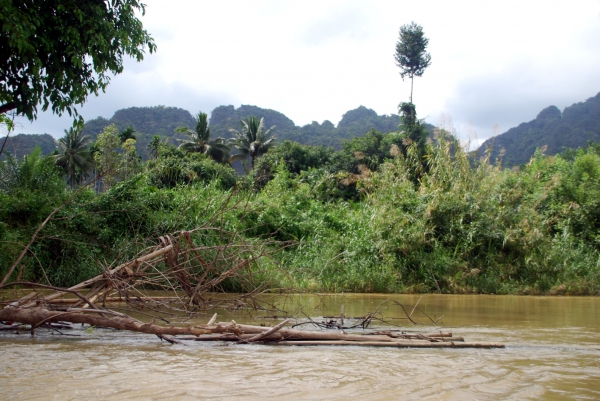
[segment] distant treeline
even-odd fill
[[[345,113],[337,127],[328,120],[321,123],[315,122],[299,127],[283,114],[276,111],[255,106],[243,105],[236,109],[232,106],[219,106],[211,112],[210,125],[213,137],[231,138],[229,128],[240,129],[240,120],[253,116],[264,117],[266,127],[275,126],[278,141],[291,140],[303,144],[329,146],[339,150],[344,140],[363,135],[373,128],[384,133],[397,131],[401,121],[397,115],[379,115],[374,111],[363,106]],[[86,121],[84,132],[95,140],[105,127],[114,124],[121,131],[131,126],[136,132],[136,152],[145,160],[149,158],[147,147],[154,135],[159,135],[173,145],[179,145],[178,139],[184,139],[183,135],[175,133],[175,128],[182,126],[194,128],[195,118],[187,111],[179,108],[160,106],[155,107],[136,107],[119,110],[109,119],[100,117]],[[43,154],[49,154],[55,149],[49,140],[50,136],[24,135],[16,135],[9,150],[14,154],[23,155],[32,151],[35,146],[41,146]]]
[[[535,120],[522,124],[484,142],[477,151],[480,156],[491,148],[491,160],[494,164],[499,162],[505,167],[517,166],[528,162],[537,147],[543,149],[545,154],[552,155],[562,152],[567,148],[573,149],[584,146],[589,141],[600,141],[600,93],[594,97],[568,107],[562,112],[554,106],[550,106],[539,113]],[[400,121],[397,115],[379,115],[374,111],[363,106],[346,112],[336,127],[331,121],[315,122],[300,127],[280,112],[255,106],[243,105],[236,109],[232,106],[221,106],[214,109],[211,114],[210,123],[213,137],[230,138],[229,128],[239,129],[240,120],[253,115],[264,117],[267,127],[275,125],[278,141],[290,140],[307,145],[320,145],[340,150],[344,140],[363,135],[373,128],[384,133],[397,131]],[[87,121],[84,132],[95,138],[108,125],[115,124],[120,131],[130,127],[137,131],[137,152],[145,161],[149,157],[147,146],[155,134],[168,139],[169,143],[177,145],[177,139],[185,138],[175,133],[174,129],[180,126],[193,127],[195,119],[188,111],[173,107],[158,106],[154,107],[135,107],[117,111],[110,119],[100,117]],[[19,134],[9,139],[6,149],[16,155],[26,155],[37,146],[41,146],[43,154],[48,154],[55,150],[50,135],[27,135]],[[429,131],[433,132],[433,126],[427,126]]]

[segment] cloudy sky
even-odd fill
[[[140,63],[128,60],[123,73],[113,79],[105,94],[90,97],[80,111],[84,118],[111,117],[116,110],[129,107],[165,105],[183,108],[194,114],[201,110],[208,113],[220,105],[254,105],[283,112],[298,125],[329,120],[337,124],[345,112],[362,105],[382,114],[396,114],[398,104],[409,97],[410,81],[402,81],[393,56],[400,26],[414,21],[423,26],[433,63],[414,84],[414,99],[419,117],[435,125],[451,123],[462,138],[478,142],[535,117],[546,106],[555,105],[561,109],[596,95],[600,90],[600,0],[487,0],[354,1],[270,0],[169,0],[144,0],[148,11],[141,21],[157,42],[158,51]],[[72,121],[67,117],[59,118],[49,113],[40,113],[33,125],[21,119],[17,133],[47,133],[59,138]]]

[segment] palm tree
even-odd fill
[[[9,193],[13,193],[19,190],[45,192],[45,196],[55,196],[53,189],[57,187],[53,183],[57,183],[64,187],[64,182],[58,177],[54,163],[51,157],[43,157],[41,149],[38,145],[30,154],[25,156],[20,160],[9,153],[0,163],[0,192]]]
[[[122,144],[126,142],[129,138],[135,140],[137,139],[135,135],[134,134],[136,131],[130,126],[128,126],[125,130],[120,133],[119,132],[119,137]]]
[[[189,136],[190,140],[179,140],[181,143],[179,147],[181,149],[190,152],[197,152],[205,154],[214,160],[220,163],[224,163],[228,162],[230,153],[230,148],[226,141],[222,138],[210,139],[210,129],[208,125],[208,117],[206,113],[199,112],[196,118],[197,122],[196,126],[194,130],[186,127],[178,127],[175,131]]]
[[[161,147],[165,146],[168,140],[166,137],[163,142],[163,139],[162,141],[159,135],[154,135],[152,139],[150,141],[147,146],[147,148],[149,151],[151,156],[152,156],[156,159],[159,155]]]
[[[259,119],[256,117],[252,116],[244,120],[241,120],[242,127],[241,132],[234,129],[228,129],[235,136],[232,140],[232,145],[239,153],[230,158],[231,162],[247,158],[251,158],[251,168],[254,168],[255,159],[268,151],[274,144],[276,137],[273,132],[274,126],[265,131],[264,126],[264,118]]]
[[[81,183],[87,176],[87,172],[94,167],[92,155],[89,147],[91,139],[89,135],[82,135],[81,130],[72,128],[65,132],[65,136],[58,141],[59,154],[54,156],[56,165],[62,168],[65,173],[69,178],[70,185],[72,190],[76,183]]]

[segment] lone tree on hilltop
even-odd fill
[[[400,27],[399,38],[396,47],[395,57],[396,63],[401,70],[400,74],[403,79],[407,77],[411,79],[411,87],[410,102],[412,105],[413,85],[414,76],[420,77],[431,63],[431,55],[425,51],[430,40],[424,37],[423,28],[414,22]]]

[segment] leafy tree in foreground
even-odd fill
[[[144,14],[146,6],[137,0],[18,0],[0,0],[0,66],[0,114],[13,110],[31,120],[36,118],[38,104],[42,106],[42,110],[47,110],[50,105],[54,113],[61,114],[66,111],[78,115],[74,105],[83,103],[89,94],[98,94],[100,90],[104,91],[110,80],[110,75],[122,73],[123,67],[123,58],[126,54],[141,62],[147,46],[150,53],[156,51],[156,45],[135,14]]]
[[[396,45],[395,59],[398,66],[401,70],[400,74],[403,80],[406,76],[411,79],[411,88],[410,103],[412,103],[413,84],[414,76],[420,77],[431,63],[431,56],[426,50],[429,40],[424,35],[422,27],[414,22],[410,22],[412,23],[401,26],[398,41]]]
[[[178,127],[175,131],[189,136],[191,140],[179,140],[183,143],[178,147],[189,152],[196,152],[208,155],[210,157],[214,160],[220,163],[224,163],[228,162],[230,153],[229,150],[229,146],[223,138],[210,139],[210,128],[208,122],[208,117],[206,113],[199,112],[196,118],[197,122],[194,130],[186,127]]]
[[[72,128],[65,132],[65,136],[58,141],[58,154],[54,156],[56,165],[62,168],[64,172],[68,177],[71,188],[72,190],[76,184],[80,184],[87,176],[87,172],[94,167],[94,162],[89,147],[91,139],[89,135],[82,135],[81,130]]]
[[[235,136],[232,140],[233,146],[239,153],[231,157],[231,162],[248,158],[251,158],[251,168],[254,169],[255,160],[274,146],[275,136],[273,132],[275,125],[265,131],[264,124],[264,118],[259,119],[253,116],[241,121],[242,129],[239,131],[230,128],[229,131]]]

